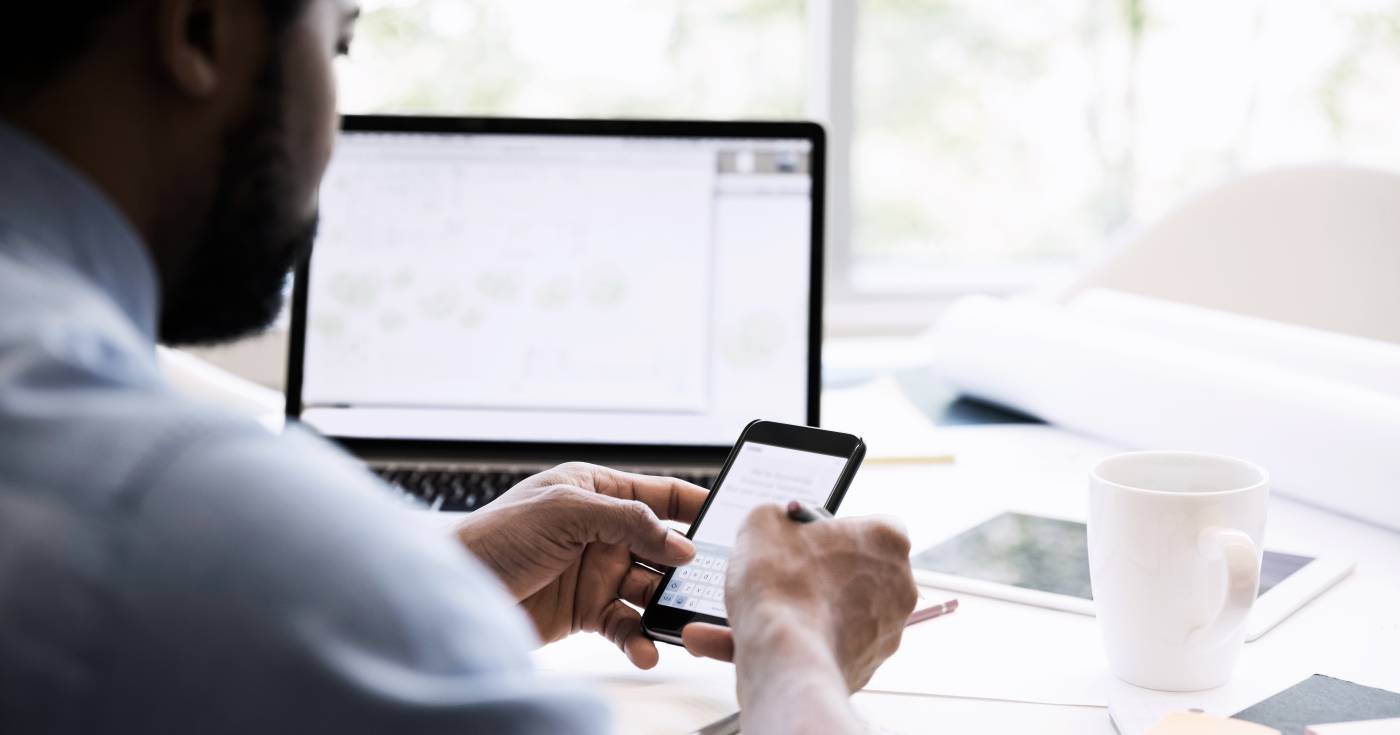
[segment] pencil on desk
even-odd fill
[[[958,607],[959,603],[957,599],[952,599],[946,602],[915,611],[911,613],[906,623],[905,627],[907,627],[954,612]]]
[[[904,455],[872,456],[865,458],[865,464],[888,465],[915,464],[955,464],[956,456],[952,454],[931,454],[929,455]]]

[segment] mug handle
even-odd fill
[[[1260,571],[1260,557],[1258,548],[1249,535],[1237,529],[1209,526],[1198,534],[1198,548],[1205,558],[1212,561],[1223,558],[1226,566],[1226,593],[1221,609],[1211,621],[1195,629],[1188,637],[1187,645],[1217,646],[1229,639],[1245,622],[1257,595]]]

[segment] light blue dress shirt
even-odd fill
[[[92,184],[28,136],[0,122],[0,733],[595,733],[607,729],[607,712],[592,696],[533,672],[527,655],[534,633],[500,585],[436,523],[392,499],[369,473],[327,444],[299,430],[275,437],[256,424],[183,399],[163,383],[153,357],[159,287],[152,264],[132,227]]]

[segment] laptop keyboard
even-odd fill
[[[524,479],[548,468],[504,468],[456,467],[448,465],[400,465],[388,464],[370,467],[376,475],[401,491],[407,501],[422,505],[431,510],[456,511],[472,511],[484,506]],[[712,472],[682,471],[667,471],[650,468],[630,470],[647,474],[672,476],[708,488],[712,486],[717,474]]]

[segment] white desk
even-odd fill
[[[1102,700],[1068,705],[996,701],[1003,696],[1059,701],[1081,699],[1085,686],[1070,686],[1066,697],[1056,696],[1064,679],[1099,676],[1101,688],[1110,683],[1092,618],[957,594],[963,604],[956,614],[911,628],[901,649],[886,667],[915,673],[927,669],[939,695],[862,692],[853,697],[856,707],[874,725],[888,732],[1114,733]],[[854,400],[833,400],[827,425],[864,434],[875,457],[887,445],[904,455],[912,444],[958,456],[954,465],[898,466],[867,465],[849,494],[841,514],[887,513],[900,517],[918,550],[1008,508],[1082,520],[1087,513],[1087,471],[1093,461],[1116,448],[1040,426],[933,427],[922,420],[915,426],[909,412],[877,389]],[[1321,673],[1400,692],[1400,535],[1276,497],[1271,506],[1265,544],[1273,549],[1341,553],[1357,558],[1357,571],[1258,641],[1247,645],[1233,686],[1254,686],[1260,699],[1309,674]],[[621,733],[681,733],[734,711],[733,672],[727,665],[698,660],[665,645],[660,665],[651,672],[631,672],[611,643],[578,636],[537,653],[537,660],[547,669],[594,680],[613,703]],[[956,595],[926,590],[930,599]]]
[[[1105,686],[1110,680],[1095,638],[1092,618],[959,595],[963,607],[953,615],[911,628],[901,649],[872,684],[889,671],[931,672],[921,688],[938,694],[858,693],[852,701],[869,721],[887,732],[1114,733],[1101,700],[1082,702],[1083,685],[1068,697],[1054,697],[1065,681],[1091,676]],[[936,428],[887,380],[863,388],[826,394],[823,425],[864,435],[873,455],[955,452],[955,465],[885,466],[869,462],[848,496],[841,514],[887,513],[901,518],[918,550],[1008,508],[1082,520],[1087,512],[1087,472],[1093,461],[1116,448],[1044,427],[1019,425]],[[1280,550],[1342,553],[1358,560],[1356,572],[1260,640],[1246,645],[1234,684],[1257,687],[1259,699],[1281,688],[1272,679],[1321,673],[1400,692],[1400,535],[1276,497],[1271,506],[1265,546]],[[577,636],[536,653],[540,666],[569,677],[591,679],[612,702],[620,733],[686,733],[736,709],[731,666],[692,658],[680,649],[663,645],[661,664],[650,672],[633,671],[613,645],[596,636]],[[185,369],[180,385],[193,393],[251,413],[281,413],[276,394],[244,385],[226,386],[228,378],[202,369]],[[1008,696],[1061,702],[1056,704],[1002,701]],[[928,598],[947,599],[929,589]]]

